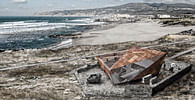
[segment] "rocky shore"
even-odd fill
[[[0,53],[0,89],[0,95],[1,99],[20,99],[24,100],[29,99],[36,99],[49,100],[47,99],[56,100],[72,100],[87,99],[83,94],[79,84],[74,75],[73,71],[78,68],[84,65],[97,63],[97,60],[93,56],[98,54],[102,54],[110,52],[115,52],[129,49],[134,46],[138,47],[142,47],[151,46],[152,49],[160,50],[167,53],[167,57],[172,56],[182,51],[195,47],[195,42],[185,42],[167,46],[168,45],[154,46],[162,44],[171,43],[187,40],[194,40],[189,34],[181,34],[180,35],[178,31],[178,35],[188,37],[178,39],[177,37],[170,37],[169,35],[163,36],[160,38],[152,41],[148,41],[144,42],[140,41],[136,41],[116,43],[103,44],[99,45],[98,44],[92,45],[76,45],[70,48],[65,48],[57,50],[41,49],[31,49],[16,51],[5,51]],[[152,100],[171,99],[169,100],[182,99],[191,99],[195,98],[195,62],[195,52],[181,56],[176,59],[182,61],[189,63],[193,65],[191,72],[181,79],[177,81],[173,84],[169,86],[163,91],[153,96]],[[100,100],[116,100],[120,98],[110,97],[100,98],[98,97],[93,100],[99,99]],[[2,70],[7,68],[10,70]],[[56,62],[60,60],[62,62]],[[25,67],[19,67],[23,65]],[[30,66],[25,66],[26,65],[32,65]],[[128,99],[127,97],[123,99]]]

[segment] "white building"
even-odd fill
[[[160,18],[171,18],[171,15],[167,15],[163,14],[165,15],[158,14],[157,17]]]
[[[122,18],[130,18],[131,16],[127,14],[116,14],[111,17]]]

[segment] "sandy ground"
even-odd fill
[[[112,28],[105,30],[101,30],[88,32],[83,34],[82,36],[83,38],[77,40],[76,43],[78,44],[85,45],[89,45],[106,44],[117,43],[131,41],[150,41],[155,40],[165,35],[170,34],[177,33],[182,31],[191,29],[195,29],[195,26],[190,26],[186,27],[182,26],[168,26],[164,27],[156,22],[141,22],[137,23],[133,23],[121,24],[113,28]]]

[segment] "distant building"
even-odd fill
[[[128,14],[116,14],[114,15],[113,16],[113,17],[120,18],[128,18],[132,17]]]
[[[157,17],[160,18],[171,18],[171,15],[162,14],[158,14]]]

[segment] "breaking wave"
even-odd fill
[[[32,23],[21,21],[19,22],[7,22],[0,24],[0,34],[13,34],[21,32],[37,31],[42,30],[42,31],[45,30],[49,30],[58,28],[67,27],[67,28],[70,26],[66,26],[65,23],[56,23],[40,22]]]
[[[79,32],[88,29],[89,24],[90,25],[97,25],[104,24],[101,22],[94,22],[94,19],[89,17],[29,17],[25,16],[27,17],[0,17],[0,49],[18,49],[37,48],[42,48],[47,47],[54,44],[59,43],[66,40],[67,39],[54,38],[50,37],[51,35],[62,34],[71,34],[75,32]]]

